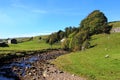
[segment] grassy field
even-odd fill
[[[110,22],[109,25],[113,25],[113,28],[118,27],[120,27],[120,21],[113,21],[115,22]]]
[[[40,40],[39,41],[39,37],[34,37],[33,40],[27,41],[21,43],[15,44],[9,44],[9,47],[0,47],[0,54],[9,53],[12,51],[24,51],[37,50],[49,49],[49,48],[60,48],[60,43],[59,43],[52,45],[53,46],[51,47],[52,46],[48,44],[47,44],[44,39],[46,37],[42,36],[44,37]]]
[[[64,55],[57,58],[53,63],[54,63],[61,69],[69,72],[80,76],[85,77],[89,80],[120,80],[120,33],[112,33],[114,34],[107,35],[105,34],[95,35],[92,37],[91,44],[95,46],[94,47],[86,50],[86,51],[77,52],[73,52],[70,54]],[[107,55],[109,55],[109,57],[107,58],[104,57]]]

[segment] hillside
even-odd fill
[[[111,32],[113,33],[114,32],[120,32],[120,21],[112,21],[114,22],[109,22],[109,25],[113,25],[112,26]]]
[[[17,38],[18,42],[21,42],[17,44],[9,44],[9,47],[0,47],[0,54],[9,53],[11,53],[12,50],[12,52],[15,51],[25,51],[36,50],[40,50],[52,48],[60,48],[60,43],[57,43],[51,46],[52,45],[47,44],[45,40],[47,36],[35,36],[37,37],[33,37],[33,39],[27,38]],[[38,38],[42,37],[41,38],[41,39]]]
[[[61,56],[54,61],[55,64],[61,69],[71,73],[74,74],[85,77],[89,78],[87,79],[90,80],[120,80],[120,75],[119,77],[120,73],[120,40],[119,42],[120,38],[120,33],[114,33],[109,35],[103,34],[101,34],[92,36],[91,44],[95,47],[93,47],[84,51],[78,52],[73,52],[70,54],[66,54],[68,55]]]
[[[114,22],[108,22],[110,23],[108,24],[113,26],[113,28],[118,27],[120,27],[120,21],[112,21]]]

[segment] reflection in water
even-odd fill
[[[35,67],[34,63],[38,61],[42,62],[43,64],[45,59],[46,60],[54,59],[59,56],[68,53],[65,51],[57,50],[56,52],[55,50],[47,53],[34,55],[28,56],[18,59],[16,60],[18,61],[14,61],[11,63],[0,66],[0,80],[20,80],[19,76],[20,77],[23,77],[29,73],[29,69],[31,69],[31,70],[35,68]],[[41,72],[44,70],[40,68],[38,68],[42,71],[37,73],[41,74],[39,75],[43,74]]]
[[[1,76],[0,75],[0,80],[15,80],[12,78],[8,78]]]
[[[17,73],[21,73],[22,76],[25,76],[25,69],[26,67],[29,68],[32,66],[30,65],[39,59],[39,57],[37,56],[32,56],[34,57],[30,57],[25,59],[24,58],[20,61],[13,62],[9,64],[4,65],[1,67],[0,68],[0,80],[18,80],[18,76]],[[15,70],[13,69],[16,68]]]

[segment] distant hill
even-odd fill
[[[113,26],[113,28],[118,27],[120,27],[120,21],[112,21],[114,22],[108,22],[110,23],[108,24]]]
[[[109,22],[109,25],[112,25],[112,29],[111,32],[120,32],[120,21],[112,21],[114,22]]]

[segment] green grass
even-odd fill
[[[91,42],[92,45],[96,45],[95,47],[88,49],[85,51],[77,52],[73,52],[70,54],[64,55],[57,58],[53,63],[54,63],[61,69],[69,72],[80,76],[85,77],[89,80],[120,80],[120,33],[116,33],[108,35],[102,34],[93,36]],[[105,55],[109,55],[109,58],[105,58]]]
[[[118,27],[120,27],[120,21],[113,21],[115,22],[110,22],[109,25],[113,25],[113,28]]]
[[[0,47],[0,54],[9,53],[13,51],[27,51],[36,50],[40,50],[52,48],[59,48],[61,47],[60,44],[61,43],[57,43],[51,46],[53,47],[50,46],[52,45],[47,44],[44,39],[44,38],[41,40],[37,39],[40,37],[34,37],[34,39],[30,41],[26,41],[21,43],[15,44],[9,44],[9,47],[2,47],[4,48]]]

